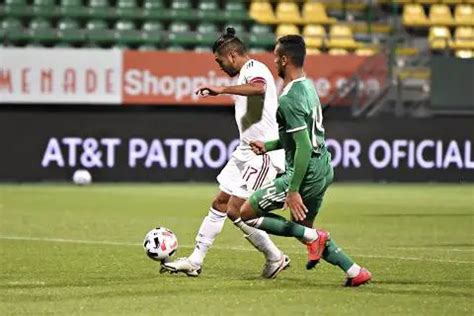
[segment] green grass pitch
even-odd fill
[[[474,185],[335,184],[330,189],[318,219],[318,226],[329,230],[336,241],[358,262],[373,272],[374,282],[360,288],[343,288],[344,274],[337,268],[324,262],[313,271],[305,271],[305,249],[292,238],[273,238],[292,259],[291,268],[282,272],[276,280],[264,280],[259,277],[264,260],[229,222],[209,252],[201,276],[193,279],[182,275],[159,274],[159,265],[146,257],[141,245],[145,233],[155,225],[167,226],[178,235],[180,246],[177,256],[187,256],[192,249],[195,234],[217,189],[215,185],[182,184],[178,185],[97,184],[87,187],[77,187],[70,185],[0,185],[0,315],[56,313],[63,315],[75,314],[226,315],[392,315],[472,315],[474,311],[474,226]]]

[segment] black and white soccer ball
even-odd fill
[[[148,232],[145,237],[143,245],[147,256],[153,260],[160,261],[166,261],[167,259],[175,254],[178,248],[178,241],[176,235],[170,230],[166,228],[162,227],[157,227]]]

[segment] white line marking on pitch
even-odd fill
[[[126,246],[132,246],[137,247],[142,245],[138,243],[115,242],[113,241],[103,241],[81,240],[70,239],[54,238],[29,237],[13,236],[0,236],[0,239],[7,240],[32,241],[56,242],[63,243],[90,244],[103,245]],[[474,261],[445,260],[441,259],[420,258],[416,257],[407,257],[389,256],[367,255],[355,255],[354,257],[370,258],[391,259],[401,260],[418,261],[425,261],[434,262],[449,263],[470,264],[474,264]],[[240,247],[224,247],[214,246],[213,249],[220,250],[248,251],[254,251],[256,250],[248,248]],[[195,245],[180,245],[180,247],[185,248],[193,248]],[[293,254],[301,254],[301,251],[296,251],[296,247],[295,250],[288,253]]]

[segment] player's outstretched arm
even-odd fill
[[[258,155],[262,155],[267,152],[270,151],[281,149],[282,147],[281,143],[279,139],[278,139],[266,142],[258,141],[250,141],[249,144],[253,152]]]
[[[265,93],[265,84],[261,82],[254,82],[240,85],[221,87],[223,86],[216,86],[206,85],[202,86],[195,91],[196,94],[203,97],[212,96],[216,96],[222,94],[249,96],[264,95]]]

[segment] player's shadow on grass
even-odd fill
[[[434,218],[439,217],[473,217],[474,215],[473,213],[394,213],[388,214],[373,213],[369,214],[365,214],[365,216],[384,217],[396,217],[421,218],[430,217]]]

